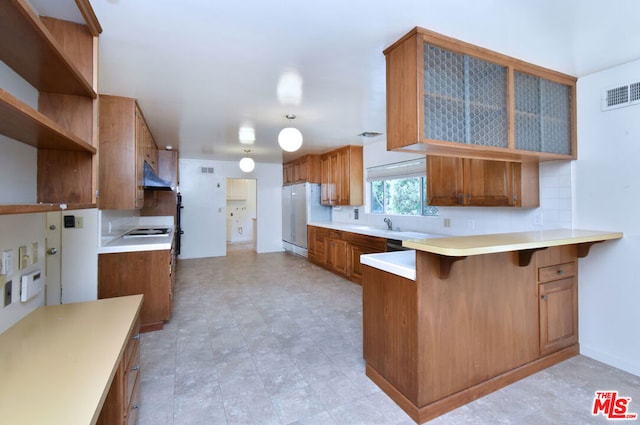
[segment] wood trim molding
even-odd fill
[[[97,37],[103,30],[91,5],[88,0],[75,0],[77,6],[92,36]]]

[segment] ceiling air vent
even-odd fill
[[[640,103],[640,81],[606,89],[602,91],[602,98],[601,107],[603,111],[634,105]]]

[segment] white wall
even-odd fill
[[[461,235],[523,231],[553,228],[572,228],[572,216],[571,161],[553,161],[540,164],[540,207],[527,209],[499,207],[440,207],[438,217],[422,217],[391,216],[394,228],[399,226],[401,230],[407,230],[454,235]],[[406,160],[417,157],[414,153],[386,152],[386,140],[382,139],[365,144],[363,153],[365,170],[369,167]],[[359,207],[359,223],[384,227],[384,215],[367,213],[365,207]],[[333,207],[333,220],[341,222],[354,222],[353,207]],[[450,218],[451,227],[444,228],[444,218]],[[534,224],[534,218],[542,217],[542,225]],[[369,194],[365,192],[365,198],[369,199]]]
[[[6,277],[6,281],[12,280],[12,303],[4,308],[4,284],[0,289],[0,334],[38,307],[45,304],[45,291],[25,303],[20,302],[20,279],[23,274],[38,270],[44,274],[44,255],[45,239],[44,235],[45,221],[45,214],[40,213],[36,214],[29,214],[0,216],[0,252],[12,248],[14,257],[14,272]],[[23,245],[30,247],[33,242],[37,242],[39,246],[38,259],[37,264],[31,264],[23,270],[18,270],[18,248]]]
[[[579,273],[580,341],[581,353],[640,376],[640,339],[637,334],[640,323],[640,284],[635,267],[640,253],[640,167],[640,105],[602,112],[600,108],[601,90],[619,84],[640,81],[640,60],[581,78],[578,82],[578,160],[575,164],[575,227],[619,231],[624,233],[623,240],[595,245],[588,257],[580,261]]]
[[[256,249],[258,253],[282,251],[281,230],[282,223],[281,202],[282,164],[257,163],[253,173],[243,173],[236,162],[201,159],[179,158],[180,189],[184,207],[181,218],[183,233],[181,241],[181,259],[221,256],[226,256],[226,231],[227,227],[226,200],[226,178],[243,178],[256,179],[257,217]],[[201,167],[213,167],[214,173],[201,173]]]

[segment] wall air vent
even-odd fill
[[[630,84],[621,85],[603,90],[602,93],[601,110],[605,111],[633,105],[640,104],[640,82],[628,83]]]
[[[206,174],[213,174],[214,172],[214,168],[212,167],[201,167],[201,173]]]

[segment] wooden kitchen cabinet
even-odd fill
[[[150,191],[144,191],[144,206],[140,211],[141,216],[174,216],[174,225],[176,225],[177,203],[177,194],[175,190],[171,191]],[[160,178],[171,183],[173,187],[177,187],[179,182],[178,171],[178,153],[175,151],[157,150],[158,159],[157,160],[158,164],[157,173]]]
[[[417,27],[383,51],[386,57],[387,129],[387,150],[422,151],[432,155],[493,159],[513,161],[541,161],[577,158],[576,139],[576,78],[531,64]]]
[[[144,206],[144,161],[157,171],[158,154],[156,145],[142,113],[135,99],[123,97],[100,95],[100,136],[99,153],[100,157],[99,180],[99,191],[98,204],[100,209],[116,209],[120,210],[139,209]]]
[[[0,3],[0,59],[39,91],[37,110],[0,88],[0,134],[37,148],[37,204],[15,205],[0,205],[0,214],[8,214],[53,211],[60,210],[59,204],[66,204],[68,209],[95,207],[98,132],[97,127],[97,98],[98,36],[101,31],[98,21],[88,18],[86,25],[36,15],[25,1],[6,1]]]
[[[540,328],[540,354],[544,355],[555,352],[578,342],[578,306],[577,265],[574,246],[551,247],[545,252],[537,252],[538,280],[538,292]]]
[[[142,332],[163,329],[163,323],[170,318],[175,278],[175,255],[173,250],[161,250],[98,254],[98,299],[138,294],[144,294],[144,302],[140,315]]]
[[[349,145],[329,152],[320,156],[321,180],[321,203],[324,205],[351,205],[355,206],[362,205],[364,196],[363,175],[363,162],[362,147]]]
[[[353,233],[349,235],[348,257],[348,275],[350,280],[361,285],[362,285],[363,273],[363,266],[360,262],[360,256],[364,254],[377,253],[386,251],[386,239]]]
[[[330,237],[325,240],[325,266],[331,270],[343,275],[348,276],[348,245],[347,241],[343,240],[338,232],[334,232]]]
[[[537,162],[518,163],[514,162],[438,156],[427,155],[427,201],[429,205],[442,206],[501,206],[534,207],[539,206],[539,168]]]
[[[113,380],[96,425],[125,425],[136,424],[139,410],[140,396],[140,320],[138,319],[132,329],[127,339],[128,342],[125,348],[124,355],[118,365],[115,376]]]
[[[309,154],[287,162],[283,164],[283,185],[309,182],[310,183],[320,183],[320,156],[315,154]]]
[[[377,237],[314,226],[308,226],[308,258],[310,262],[314,263],[358,284],[362,284],[362,267],[359,255],[386,251],[386,239]]]

